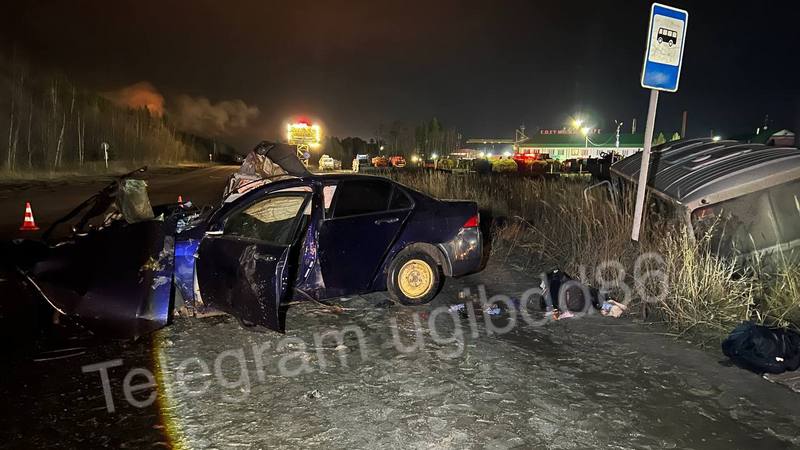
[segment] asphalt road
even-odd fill
[[[415,309],[392,304],[383,293],[339,299],[342,310],[331,310],[314,303],[296,304],[289,309],[286,335],[245,330],[231,316],[182,320],[136,343],[77,335],[47,336],[33,354],[2,359],[0,447],[89,448],[101,447],[274,448],[790,448],[800,447],[800,403],[796,393],[726,363],[716,345],[702,351],[694,344],[668,336],[660,326],[598,316],[549,322],[536,310],[529,311],[536,323],[519,322],[502,333],[495,332],[511,323],[509,313],[488,319],[479,313],[475,321],[441,310],[459,302],[462,288],[514,297],[537,284],[538,267],[506,256],[492,257],[486,271],[449,282],[433,303]],[[25,197],[33,203],[35,216],[41,228],[103,185],[102,180],[80,178],[49,185],[36,183],[0,190],[3,235],[16,237]],[[153,204],[172,201],[179,195],[202,204],[216,201],[232,166],[158,172],[148,175]],[[141,408],[123,394],[124,377],[140,367],[155,374],[158,400]],[[119,360],[119,364],[108,370],[114,411],[110,413],[99,373],[81,370],[87,365]],[[348,331],[341,343],[316,338],[330,331]],[[156,390],[145,387],[132,398],[141,401]],[[10,294],[0,278],[0,291],[7,300]],[[447,340],[460,333],[464,340]]]
[[[0,181],[0,240],[23,238],[37,238],[52,223],[68,213],[86,199],[106,186],[113,178],[106,176],[73,176],[50,180],[22,181],[8,180]],[[192,201],[199,205],[219,202],[227,177],[236,170],[238,166],[213,166],[201,168],[162,168],[148,171],[134,178],[147,180],[150,198],[153,205],[175,202],[179,194],[185,201]],[[41,229],[37,232],[19,231],[23,219],[26,201],[31,203],[36,224]]]

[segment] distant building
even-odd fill
[[[753,143],[764,144],[770,146],[782,147],[791,146],[796,146],[795,133],[787,129],[782,129],[776,132],[772,132],[769,130],[763,128],[759,128],[755,134],[745,134],[733,136],[730,139],[741,141],[747,143]]]
[[[466,148],[458,151],[472,150],[481,156],[500,156],[504,154],[513,154],[515,141],[513,139],[493,138],[473,138],[466,141]]]
[[[515,145],[515,155],[549,155],[549,158],[558,160],[596,158],[600,158],[603,154],[615,152],[625,158],[643,149],[644,134],[620,134],[618,144],[617,142],[616,133],[593,132],[588,133],[588,141],[587,136],[577,133],[559,132],[546,132],[534,135]]]

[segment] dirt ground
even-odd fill
[[[800,404],[792,391],[725,363],[718,349],[700,350],[693,344],[666,336],[658,326],[598,316],[530,324],[521,320],[507,333],[490,336],[482,314],[476,313],[475,332],[469,318],[445,312],[430,322],[435,310],[457,302],[459,289],[485,287],[488,295],[520,296],[535,276],[492,262],[485,272],[451,282],[433,304],[413,309],[394,305],[382,293],[342,300],[345,312],[331,313],[315,304],[302,304],[289,310],[286,336],[244,330],[231,318],[185,321],[158,333],[155,344],[166,390],[162,393],[168,409],[173,439],[190,447],[325,448],[782,448],[800,445],[796,431],[800,421]],[[341,346],[334,340],[315,340],[327,330],[349,330]],[[465,334],[462,352],[456,342],[444,343],[458,328]],[[499,327],[509,325],[507,314],[490,319]],[[405,353],[414,342],[418,329],[424,343]],[[363,330],[364,338],[359,340],[354,329]],[[533,311],[531,316],[540,320],[543,314]],[[197,358],[208,364],[207,372]],[[393,333],[401,338],[399,348]]]

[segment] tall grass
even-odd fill
[[[712,250],[709,238],[694,239],[675,216],[651,212],[639,245],[630,240],[630,228],[633,221],[632,195],[625,195],[626,201],[612,201],[605,188],[596,188],[585,194],[586,182],[578,180],[550,180],[511,176],[408,171],[390,173],[390,177],[404,184],[439,198],[468,199],[478,202],[482,210],[491,212],[498,225],[493,228],[493,237],[499,248],[494,256],[506,258],[513,254],[522,255],[526,261],[534,260],[530,270],[544,270],[556,266],[588,283],[594,283],[598,267],[607,267],[610,260],[627,269],[625,284],[636,287],[632,306],[641,310],[643,296],[649,299],[663,293],[653,304],[655,315],[679,332],[694,330],[725,334],[740,321],[750,319],[784,324],[800,322],[800,267],[788,265],[776,273],[770,273],[718,258]],[[654,268],[663,271],[667,285],[633,279],[633,269],[639,256],[650,251],[661,255],[664,263]],[[603,273],[605,280],[614,280],[614,274]]]
[[[664,259],[666,272],[670,281],[666,295],[658,304],[658,311],[672,327],[682,331],[697,329],[722,334],[729,332],[735,325],[753,316],[756,284],[752,269],[739,267],[734,261],[717,258],[712,250],[709,236],[694,241],[685,228],[678,232],[665,234],[659,243],[660,251]]]

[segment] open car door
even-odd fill
[[[223,217],[220,223],[214,224],[200,243],[196,265],[197,280],[202,301],[207,305],[235,316],[245,325],[260,325],[282,333],[286,327],[280,309],[280,303],[287,291],[297,257],[296,252],[301,229],[306,227],[309,208],[310,192],[283,192],[268,195],[249,202]]]

